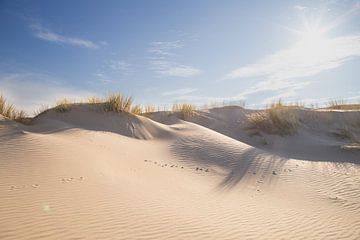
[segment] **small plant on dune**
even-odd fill
[[[97,104],[102,103],[105,101],[101,98],[96,96],[91,96],[89,97],[88,98],[88,103],[93,104]]]
[[[127,97],[120,94],[115,94],[117,95],[112,95],[108,96],[104,106],[105,111],[120,112],[131,112],[131,108],[133,100],[132,97]]]
[[[359,131],[356,131],[357,128],[358,130],[358,126],[356,126],[356,124],[351,125],[351,126],[338,129],[337,130],[337,131],[333,133],[336,137],[343,139],[346,139],[350,141],[354,144],[360,144],[360,138]]]
[[[185,119],[183,118],[194,116],[196,112],[195,111],[196,109],[194,105],[184,103],[182,104],[174,104],[172,108],[172,111],[176,113],[180,113],[181,117],[181,118]]]
[[[35,115],[33,116],[38,116],[46,112],[50,109],[48,105],[42,105],[37,109],[35,110],[33,114]]]
[[[15,114],[16,111],[13,105],[12,104],[8,104],[6,99],[1,94],[0,97],[0,114],[10,119],[12,119]]]
[[[25,124],[29,122],[29,118],[26,117],[26,113],[24,111],[16,109],[13,104],[11,104],[7,103],[7,100],[1,94],[0,96],[0,114],[4,116],[9,119]]]
[[[56,112],[63,113],[71,110],[72,106],[74,103],[69,100],[65,98],[63,99],[62,99],[56,102],[56,105],[54,109]]]
[[[332,100],[328,102],[326,109],[343,110],[360,110],[360,104],[351,103],[347,103],[345,100]]]
[[[143,112],[142,107],[140,105],[136,105],[132,107],[131,108],[131,113],[137,115],[141,115]]]
[[[155,112],[157,111],[156,107],[153,105],[149,105],[145,106],[144,110],[144,114]]]
[[[246,128],[249,130],[254,130],[255,133],[264,132],[270,134],[287,135],[291,135],[296,133],[299,125],[298,117],[296,113],[296,109],[299,108],[297,105],[290,105],[292,106],[282,104],[280,100],[279,102],[271,105],[268,109],[248,115],[248,125]]]
[[[15,115],[13,118],[14,121],[24,124],[30,124],[31,122],[31,118],[27,117],[26,113],[24,112],[26,111],[20,110],[21,111],[16,110]]]

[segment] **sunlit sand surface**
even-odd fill
[[[244,128],[246,114],[252,111],[236,107],[224,107],[209,110],[183,120],[167,113],[154,113],[148,118],[126,114],[106,113],[92,110],[85,106],[79,106],[66,113],[57,113],[51,110],[37,117],[32,125],[25,126],[1,117],[0,129],[0,239],[219,239],[360,239],[360,151],[355,148],[346,148],[350,143],[334,134],[341,126],[359,118],[359,112],[321,112],[301,113],[306,121],[297,134],[290,136],[264,135],[250,136]],[[316,124],[318,131],[312,129]]]

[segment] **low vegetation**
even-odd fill
[[[34,116],[38,116],[46,112],[50,109],[48,105],[42,105],[36,110],[35,110],[33,114]]]
[[[75,102],[73,102],[68,99],[64,98],[65,99],[62,99],[56,102],[56,106],[54,108],[55,111],[61,113],[67,112],[70,111],[74,103]]]
[[[153,105],[146,105],[144,109],[143,114],[144,114],[155,112],[159,110]]]
[[[88,103],[93,104],[99,104],[104,102],[105,101],[101,98],[96,96],[91,96],[89,97],[88,98]]]
[[[105,111],[118,112],[116,113],[125,112],[131,112],[131,109],[133,101],[132,97],[128,97],[120,94],[113,94],[108,96],[104,104],[104,109]]]
[[[188,117],[194,116],[196,112],[196,108],[195,106],[191,104],[184,103],[182,104],[175,104],[172,106],[172,110],[174,113],[178,113],[182,119],[184,119]]]
[[[141,105],[136,105],[132,107],[131,108],[131,113],[137,115],[141,115],[143,113],[143,109],[142,109]]]
[[[261,111],[248,115],[248,122],[247,129],[253,131],[252,134],[260,134],[262,131],[268,134],[287,135],[291,135],[296,133],[299,125],[299,120],[295,110],[301,106],[295,105],[284,105],[280,100],[276,103],[269,106],[265,111]]]
[[[1,94],[0,96],[0,114],[7,118],[24,124],[29,123],[29,118],[26,117],[26,113],[24,111],[16,109],[13,104],[9,104],[5,98]]]
[[[303,104],[285,104],[279,100],[279,101],[267,107],[265,110],[256,112],[248,115],[248,119],[246,129],[251,131],[251,134],[259,134],[264,133],[282,135],[291,135],[297,132],[300,122],[299,118],[297,114],[297,109],[305,108]],[[78,104],[98,104],[99,108],[107,112],[128,113],[150,117],[149,113],[160,111],[155,105],[134,105],[132,97],[127,96],[120,94],[112,94],[104,99],[99,97],[93,96],[89,97],[86,101]],[[27,117],[25,112],[17,110],[13,105],[8,103],[4,97],[0,94],[0,114],[12,120],[23,123],[28,123],[31,119]],[[194,105],[186,103],[177,103],[172,105],[172,113],[176,114],[179,118],[184,119],[194,116],[197,109]],[[349,104],[342,100],[335,100],[329,102],[326,109],[345,109],[343,110],[355,109],[360,110],[360,104]],[[58,101],[53,109],[57,112],[62,113],[70,111],[76,103],[65,98]],[[339,131],[338,135],[344,137],[359,141],[359,136],[353,136],[352,132],[345,131]],[[33,113],[37,116],[52,109],[45,105]],[[168,111],[168,108],[164,108],[164,111]],[[315,110],[320,108],[311,108]]]
[[[333,100],[328,102],[326,109],[343,110],[360,110],[360,104],[348,103],[344,100]]]
[[[359,126],[356,124],[351,125],[351,126],[338,129],[337,131],[333,133],[336,137],[349,140],[351,143],[359,145],[360,143],[360,135],[359,131],[355,131],[359,129]]]

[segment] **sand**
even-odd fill
[[[306,125],[294,136],[281,136],[268,135],[250,137],[243,127],[249,110],[236,107],[224,107],[203,112],[184,121],[166,113],[158,113],[148,118],[126,114],[105,113],[88,106],[78,106],[69,112],[57,113],[52,110],[41,115],[28,127],[0,117],[0,239],[360,239],[360,150],[341,148],[349,141],[330,134],[343,125],[358,119],[359,113],[314,112],[310,117],[305,113]]]

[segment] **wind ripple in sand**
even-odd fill
[[[180,159],[180,160],[189,164],[205,166],[209,168],[220,168],[226,171],[226,175],[218,187],[229,188],[233,187],[241,181],[248,173],[260,175],[264,178],[271,178],[273,172],[279,171],[284,163],[285,159],[262,151],[227,137],[222,137],[210,135],[194,135],[177,138],[179,139],[170,147],[175,156]]]
[[[358,189],[359,178],[354,177],[360,172],[357,167],[337,168],[337,172],[330,174],[334,167],[330,164],[324,172],[325,163],[314,163],[280,158],[203,128],[193,127],[192,135],[180,134],[174,140],[148,141],[135,140],[111,134],[78,130],[47,134],[23,133],[15,129],[16,134],[11,137],[11,129],[1,138],[0,153],[0,239],[190,239],[357,239],[360,234],[359,224]],[[186,168],[162,168],[152,164],[146,164],[143,159],[156,159],[157,163],[170,165],[179,160],[179,165]],[[237,188],[251,178],[256,178],[264,187],[257,191],[257,182],[247,182],[248,188]],[[198,174],[196,167],[207,167],[211,171],[206,174]],[[334,194],[347,203],[329,199]],[[74,181],[81,176],[86,176],[82,181]],[[61,178],[72,180],[63,184]],[[19,187],[11,190],[12,185]]]

